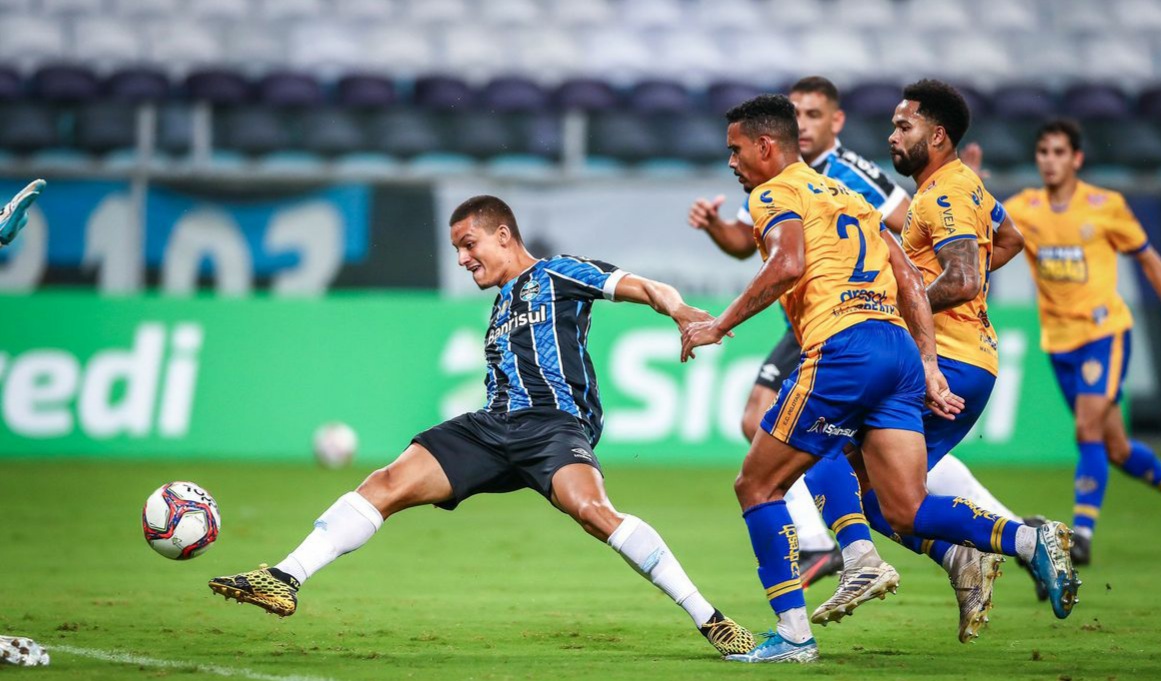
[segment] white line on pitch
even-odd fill
[[[50,654],[62,653],[109,662],[149,667],[191,669],[197,672],[227,677],[237,677],[262,681],[334,681],[326,677],[294,675],[288,676],[267,674],[244,668],[236,668],[185,661],[159,659],[114,651],[59,645],[50,645],[46,647]]]

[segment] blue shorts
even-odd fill
[[[963,398],[965,402],[964,410],[951,421],[935,415],[925,408],[923,414],[929,471],[949,452],[963,440],[982,414],[995,384],[996,377],[988,371],[975,365],[939,356],[938,365],[953,393]]]
[[[1131,330],[1127,330],[1093,341],[1069,352],[1050,354],[1052,365],[1059,385],[1071,410],[1075,410],[1076,399],[1080,395],[1103,395],[1115,403],[1121,401],[1123,384],[1129,362],[1131,346]]]
[[[799,364],[782,385],[777,398],[763,418],[762,429],[776,438],[802,451],[821,457],[841,456],[845,446],[863,429],[899,429],[923,432],[922,414],[926,388],[923,368],[917,348],[906,330],[889,322],[874,320],[859,323],[842,331],[803,353]]]

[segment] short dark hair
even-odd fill
[[[507,225],[517,242],[523,243],[513,210],[501,199],[491,195],[478,195],[465,200],[453,211],[449,220],[449,227],[471,217],[480,217],[482,227],[492,234],[501,224]]]
[[[1036,136],[1036,142],[1038,143],[1046,136],[1052,134],[1062,134],[1066,136],[1071,146],[1073,152],[1078,152],[1082,150],[1082,130],[1078,122],[1072,119],[1062,118],[1050,120],[1041,125],[1037,131]]]
[[[837,88],[832,81],[822,76],[815,75],[802,78],[793,84],[790,89],[790,93],[818,93],[835,103],[837,107],[840,103],[840,96]]]
[[[798,130],[795,107],[786,95],[778,94],[762,94],[735,106],[725,113],[728,123],[740,123],[742,132],[752,138],[764,134],[769,135],[784,146],[792,146],[797,150]]]
[[[954,146],[958,146],[970,126],[970,110],[963,96],[952,86],[942,81],[931,79],[924,79],[905,87],[903,94],[904,99],[917,102],[919,106],[917,112],[925,118],[945,129]]]

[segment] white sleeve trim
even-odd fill
[[[884,220],[897,209],[904,199],[908,198],[907,192],[897,185],[896,185],[890,194],[879,208],[879,210]]]
[[[753,218],[745,206],[739,208],[737,215],[737,220],[742,223],[750,226],[754,226]]]
[[[604,298],[611,301],[615,301],[615,291],[618,284],[624,277],[630,274],[628,271],[618,269],[611,273],[605,282],[602,290]]]

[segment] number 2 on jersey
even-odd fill
[[[873,282],[877,277],[880,271],[864,271],[864,266],[866,251],[866,238],[862,231],[859,221],[850,215],[840,214],[835,222],[838,234],[841,239],[849,239],[848,227],[853,226],[859,240],[859,252],[855,267],[848,281],[856,283],[866,283]]]

